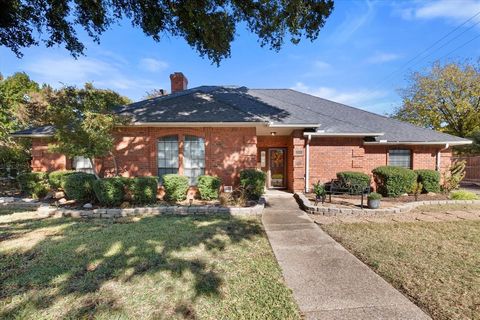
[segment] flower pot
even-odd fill
[[[381,206],[380,205],[381,200],[378,200],[368,199],[368,207],[371,209],[377,209]]]

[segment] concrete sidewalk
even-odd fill
[[[431,319],[425,313],[324,232],[299,208],[293,196],[289,198],[269,196],[267,200],[268,204],[264,211],[262,220],[275,255],[280,265],[287,285],[293,290],[293,294],[300,309],[307,319]]]

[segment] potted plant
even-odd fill
[[[371,209],[378,209],[380,206],[380,202],[382,198],[382,195],[378,193],[374,192],[371,192],[367,197],[368,201],[368,207]]]

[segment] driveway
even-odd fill
[[[301,311],[307,319],[431,319],[424,312],[319,228],[298,206],[293,197],[284,197],[267,196],[267,206],[263,214],[262,220],[275,255],[282,270],[286,283],[292,290],[297,303]]]

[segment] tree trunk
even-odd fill
[[[89,158],[89,160],[91,164],[94,176],[99,180],[100,178],[96,170],[96,167],[94,162],[92,158]]]
[[[111,155],[114,167],[114,174],[116,178],[118,175],[118,166],[115,155],[114,156],[113,152],[110,152],[110,156]]]

